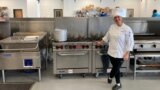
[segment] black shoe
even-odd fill
[[[109,76],[108,79],[108,84],[111,84],[112,83],[112,79],[109,79]]]
[[[118,89],[122,88],[122,87],[121,83],[120,86],[116,84],[112,87],[112,90],[120,90]]]

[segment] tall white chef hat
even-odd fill
[[[112,15],[113,17],[117,16],[126,17],[126,9],[121,8],[117,7],[112,10]]]

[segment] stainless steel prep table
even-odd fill
[[[14,37],[9,37],[0,41],[0,45],[2,46],[1,52],[2,51],[0,54],[0,68],[2,71],[3,80],[4,84],[6,82],[5,77],[5,70],[12,70],[29,69],[38,69],[39,82],[41,79],[41,60],[39,44],[40,40],[44,37],[42,36],[41,38],[41,36],[37,38],[35,38],[32,40],[27,40],[23,39],[27,36],[12,36]]]
[[[42,63],[42,68],[48,69],[47,68],[47,61],[49,56],[48,51],[48,45],[49,45],[47,32],[17,32],[12,34],[14,35],[12,36],[39,36],[40,38],[40,43],[39,41],[40,45],[39,43],[40,52],[42,61],[41,65]]]

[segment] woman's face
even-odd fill
[[[114,22],[119,26],[121,26],[123,22],[122,21],[122,17],[120,16],[115,16],[114,18]]]

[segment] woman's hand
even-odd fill
[[[105,42],[102,40],[100,41],[95,41],[97,45],[101,45]]]
[[[129,52],[127,51],[123,56],[123,60],[125,61],[129,60]]]

